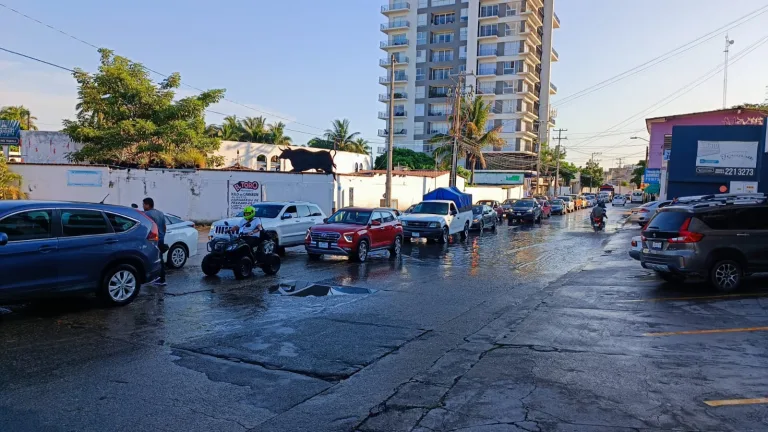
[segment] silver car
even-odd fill
[[[668,200],[664,201],[653,201],[642,205],[631,210],[630,218],[629,219],[630,223],[636,223],[643,227],[650,220],[651,220],[658,210],[658,209],[663,208],[671,204],[672,200]]]

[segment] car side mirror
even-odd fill
[[[379,226],[381,225],[381,221],[377,220],[375,220],[371,222],[371,225],[374,226]]]
[[[323,223],[327,223],[328,219],[326,218],[325,217],[322,221]]]
[[[132,203],[131,206],[131,208],[136,209],[138,209],[138,205],[134,203]]]
[[[453,216],[455,216],[459,213],[455,210],[452,210],[450,214]]]
[[[286,220],[286,219],[290,219],[292,218],[292,214],[288,213],[285,214],[284,213],[281,219]]]
[[[0,246],[5,246],[8,242],[8,237],[6,233],[0,232]]]

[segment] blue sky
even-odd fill
[[[334,118],[350,118],[353,127],[376,145],[383,145],[375,132],[384,125],[376,116],[382,108],[376,96],[384,90],[377,78],[385,72],[377,63],[385,54],[377,46],[384,37],[378,26],[385,19],[379,12],[384,0],[354,0],[271,2],[260,0],[233,0],[217,3],[189,0],[110,2],[91,0],[56,2],[48,0],[1,0],[6,5],[96,45],[104,46],[160,72],[181,72],[183,81],[200,88],[227,88],[227,98],[264,111],[258,112],[225,102],[215,110],[243,116],[267,115],[268,119],[285,121],[295,142],[302,143],[325,129]],[[765,0],[738,0],[738,7],[724,7],[721,0],[650,0],[639,2],[620,0],[558,0],[555,7],[563,25],[556,33],[554,45],[561,59],[553,68],[553,81],[560,89],[553,102],[633,67],[711,31],[766,4]],[[723,62],[723,36],[719,36],[672,59],[604,89],[558,107],[557,127],[567,128],[569,159],[581,165],[592,152],[601,152],[602,166],[614,166],[619,156],[633,162],[643,157],[643,141],[627,139],[633,135],[645,136],[643,118],[668,114],[720,108],[722,101],[722,72],[662,108],[643,111]],[[76,84],[65,72],[0,52],[0,105],[23,104],[33,109],[42,129],[57,130],[62,118],[73,117],[76,100]],[[0,46],[66,66],[95,71],[99,59],[94,49],[0,7]],[[761,102],[765,97],[768,43],[730,66],[729,105],[745,102]],[[730,31],[733,55],[768,34],[768,12]],[[636,115],[635,119],[612,129],[619,133],[597,140],[590,137]],[[211,122],[221,121],[217,116],[209,116]]]

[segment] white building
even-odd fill
[[[380,47],[386,53],[380,64],[385,70],[378,81],[385,86],[378,99],[385,105],[378,117],[385,121],[389,118],[389,89],[391,59],[395,59],[394,124],[394,145],[430,153],[429,139],[436,134],[449,132],[452,108],[450,90],[457,82],[458,73],[467,72],[467,85],[492,106],[493,114],[486,128],[501,127],[501,136],[505,141],[504,145],[488,150],[489,169],[514,169],[523,168],[505,165],[503,161],[537,154],[536,142],[547,142],[547,132],[554,122],[550,113],[550,97],[558,91],[551,81],[551,64],[559,59],[552,45],[553,29],[560,27],[560,20],[554,12],[554,0],[520,0],[514,1],[492,0],[392,0],[380,9],[387,19],[380,29],[386,36]],[[389,134],[386,121],[378,134],[387,139]]]

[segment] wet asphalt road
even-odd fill
[[[626,255],[629,239],[639,230],[619,224],[622,210],[610,209],[608,231],[593,234],[585,211],[544,221],[541,227],[507,227],[444,246],[419,243],[404,248],[404,258],[391,262],[384,253],[361,265],[334,258],[310,263],[301,250],[290,250],[279,275],[239,282],[226,273],[217,278],[204,278],[198,268],[202,255],[192,259],[184,270],[170,273],[167,288],[147,286],[134,304],[118,309],[100,309],[91,300],[75,299],[12,307],[0,316],[0,431],[173,431],[504,430],[610,431],[621,430],[768,430],[768,405],[737,400],[768,397],[768,321],[765,279],[752,281],[743,293],[725,298],[696,283],[678,287],[663,283]],[[292,281],[363,287],[376,291],[367,295],[294,298],[272,293],[277,285]]]

